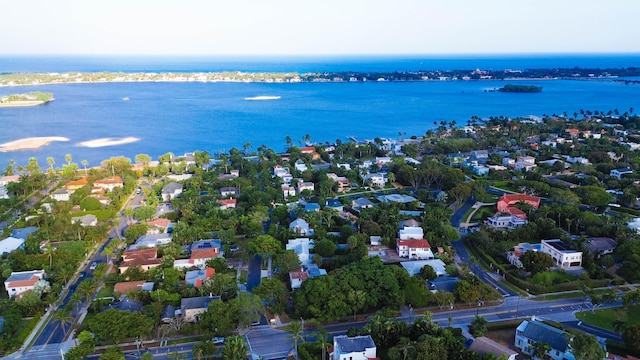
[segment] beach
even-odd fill
[[[0,152],[8,152],[24,150],[29,150],[38,149],[45,146],[49,145],[52,141],[69,141],[69,139],[64,137],[34,137],[30,138],[26,138],[13,141],[2,144],[0,144]]]
[[[31,101],[18,101],[8,102],[4,103],[0,102],[0,108],[7,107],[25,107],[41,105],[45,103],[45,101],[35,100]]]

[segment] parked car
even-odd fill
[[[88,269],[92,270],[95,270],[97,266],[97,262],[93,262],[90,264],[90,268]]]
[[[213,339],[212,337],[212,342],[215,344],[223,344],[225,339],[224,337],[214,337]]]

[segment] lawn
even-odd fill
[[[563,272],[557,271],[546,271],[537,274],[533,276],[532,283],[545,286],[549,286],[560,283],[573,281],[577,279],[575,276]]]
[[[488,217],[493,216],[496,212],[495,208],[493,206],[489,206],[489,207],[484,206],[480,208],[479,208],[473,216],[470,222],[478,222],[487,218]]]
[[[640,324],[640,305],[632,305],[627,308],[623,307],[612,308],[596,310],[595,313],[587,311],[576,313],[577,318],[587,323],[614,331],[614,323],[617,321],[622,321],[628,326]]]

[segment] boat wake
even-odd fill
[[[124,138],[104,138],[86,141],[78,143],[77,146],[92,148],[96,148],[103,147],[119,145],[131,143],[139,141],[141,139],[134,137],[126,137]]]

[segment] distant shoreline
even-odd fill
[[[448,70],[389,72],[363,72],[355,71],[297,73],[293,72],[136,72],[78,72],[56,73],[10,73],[0,74],[0,87],[14,86],[37,85],[70,84],[75,83],[87,84],[137,82],[234,82],[257,83],[342,82],[383,82],[387,81],[400,82],[447,81],[499,80],[528,80],[532,81],[547,80],[583,80],[616,79],[620,77],[640,77],[640,67],[630,68],[598,69],[583,69],[579,68],[565,69],[490,70]]]
[[[44,101],[12,101],[14,102],[0,103],[0,108],[7,107],[25,107],[36,106],[41,105],[47,103]]]

